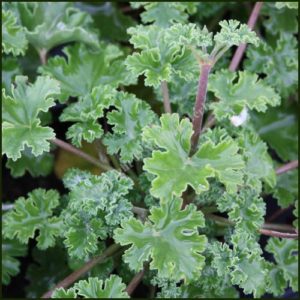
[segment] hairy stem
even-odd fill
[[[298,233],[291,233],[279,232],[271,230],[263,229],[261,229],[259,230],[261,234],[269,236],[284,238],[297,239],[298,239]]]
[[[138,286],[142,279],[145,273],[145,266],[144,269],[135,275],[128,285],[126,289],[126,292],[130,295],[131,295],[137,286]]]
[[[197,95],[196,98],[194,109],[193,124],[193,132],[194,130],[191,140],[191,150],[190,155],[193,155],[197,150],[198,143],[201,131],[202,122],[204,111],[204,105],[206,98],[208,79],[210,71],[212,66],[209,64],[203,64],[201,67],[201,73],[199,78]]]
[[[102,169],[107,171],[112,169],[112,167],[108,165],[101,163],[100,161],[84,152],[65,142],[59,139],[55,138],[55,139],[49,141],[56,145],[65,150],[81,157],[86,160]]]
[[[298,160],[296,160],[291,162],[290,162],[282,166],[277,169],[276,170],[276,174],[279,175],[287,172],[296,168],[298,168]]]
[[[239,65],[246,48],[246,44],[240,44],[236,50],[234,55],[230,64],[229,70],[234,72],[235,71],[236,71]],[[262,6],[263,2],[256,2],[256,3],[253,8],[252,12],[248,21],[248,27],[251,29],[253,29],[255,25],[260,11]]]
[[[164,109],[165,113],[172,113],[171,108],[169,94],[168,86],[166,81],[162,81],[161,83],[161,87],[163,98]]]
[[[47,292],[41,297],[44,298],[50,298],[55,289],[62,287],[62,288],[66,288],[68,287],[83,275],[91,269],[96,265],[103,262],[109,257],[116,253],[121,247],[121,246],[117,244],[113,244],[104,251],[101,255],[94,258],[85,264],[84,266],[77,270],[72,273],[64,279],[57,284],[56,284],[54,288]]]

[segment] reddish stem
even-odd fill
[[[169,96],[169,92],[168,88],[167,83],[166,81],[162,81],[161,84],[161,88],[163,96],[164,109],[166,113],[171,113],[171,108]]]
[[[201,73],[199,78],[197,95],[196,98],[194,109],[193,124],[193,132],[194,130],[191,140],[191,150],[190,155],[193,155],[197,150],[198,143],[201,132],[201,129],[204,111],[204,105],[206,98],[208,79],[212,66],[209,64],[203,64],[201,67]]]
[[[298,239],[298,233],[293,233],[279,232],[271,230],[265,229],[261,229],[258,231],[262,234],[269,236],[284,238],[297,239]]]
[[[276,174],[279,175],[287,172],[296,168],[298,168],[298,160],[296,160],[291,162],[290,162],[282,166],[277,169],[276,170]]]
[[[239,65],[246,48],[246,44],[240,44],[236,50],[231,62],[229,69],[231,71],[236,71]],[[263,2],[256,2],[256,3],[253,8],[252,12],[248,21],[248,26],[251,30],[253,29],[255,25],[260,11],[262,6]]]
[[[145,267],[143,270],[136,274],[128,285],[126,289],[126,292],[129,294],[127,295],[131,295],[137,286],[138,286],[142,279],[145,273]]]

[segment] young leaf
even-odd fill
[[[131,2],[131,6],[136,9],[143,6],[145,10],[141,15],[143,23],[153,23],[158,26],[163,27],[168,27],[176,22],[182,23],[186,22],[189,16],[188,14],[194,14],[197,9],[197,4],[193,2]]]
[[[104,85],[109,84],[112,88],[116,88],[121,84],[127,85],[136,82],[133,79],[131,74],[126,71],[122,58],[123,52],[116,46],[102,42],[98,51],[91,51],[84,44],[67,47],[64,51],[67,58],[57,56],[48,60],[47,64],[39,68],[39,72],[46,74],[56,79],[60,82],[62,92],[59,99],[61,102],[65,102],[69,96],[76,97],[83,97],[91,93],[94,88],[100,85]],[[81,61],[85,63],[77,64]]]
[[[2,137],[3,147],[2,152],[14,161],[21,157],[21,153],[25,148],[25,146],[30,147],[33,155],[38,156],[45,152],[49,152],[50,146],[48,140],[53,139],[55,135],[52,129],[48,127],[43,127],[40,125],[41,121],[38,116],[41,111],[46,112],[50,107],[54,105],[54,99],[53,97],[60,93],[58,82],[47,77],[38,77],[35,83],[30,85],[26,84],[27,77],[23,76],[16,76],[16,88],[12,85],[11,95],[13,96],[6,95],[5,90],[2,90],[3,94],[2,110]]]
[[[191,148],[190,140],[192,133],[192,125],[187,119],[183,119],[179,124],[179,114],[165,114],[160,118],[161,126],[145,127],[143,134],[143,138],[154,142],[157,146],[167,151],[152,151],[152,157],[144,159],[144,170],[145,170],[157,176],[153,182],[151,192],[155,197],[164,198],[169,198],[173,195],[180,196],[186,189],[189,184],[198,194],[209,189],[208,177],[217,177],[221,183],[223,183],[228,191],[233,192],[241,182],[242,178],[240,171],[244,165],[241,157],[238,153],[238,147],[232,139],[228,137],[223,140],[217,145],[210,140],[204,142],[194,156],[189,157],[190,148]]]
[[[82,296],[84,298],[96,299],[101,298],[107,299],[110,298],[129,298],[128,294],[125,291],[126,285],[122,282],[121,278],[116,275],[112,275],[104,281],[99,279],[95,277],[91,277],[86,280],[81,280],[77,283],[75,283],[74,287],[67,290],[62,288],[56,289],[52,295],[52,298],[78,298],[78,296]]]
[[[271,87],[267,86],[262,80],[258,80],[258,76],[247,71],[235,73],[224,69],[210,76],[208,86],[208,90],[212,91],[220,101],[211,103],[210,107],[213,111],[217,119],[220,120],[240,114],[245,107],[249,108],[251,110],[255,110],[260,112],[264,112],[267,110],[267,106],[276,106],[280,104],[280,98]],[[238,78],[238,83],[232,83]]]
[[[53,216],[53,211],[59,204],[59,194],[54,190],[47,191],[39,188],[34,190],[28,194],[28,198],[21,197],[15,201],[14,209],[6,214],[3,221],[3,233],[5,237],[10,238],[16,237],[23,244],[28,243],[29,238],[34,238],[37,229],[39,232],[37,239],[37,247],[42,250],[54,246],[56,237],[62,234],[63,227],[62,221],[59,217]]]
[[[196,210],[196,207],[192,205],[187,206],[184,210],[180,209],[182,201],[178,199],[174,199],[166,203],[162,203],[160,207],[151,208],[151,215],[149,218],[150,222],[143,224],[135,218],[131,218],[122,222],[121,227],[115,230],[114,235],[115,240],[122,245],[132,245],[129,249],[125,251],[124,259],[129,265],[131,269],[138,271],[142,269],[143,263],[151,258],[150,269],[157,269],[158,276],[178,281],[182,279],[186,281],[191,281],[196,274],[203,268],[204,262],[204,257],[200,254],[205,249],[206,237],[202,235],[198,235],[197,228],[204,227],[204,219],[202,213]]]
[[[27,48],[27,44],[28,44],[27,40],[25,36],[24,28],[17,24],[17,20],[12,11],[8,10],[2,10],[2,50],[6,55],[11,53],[15,56],[20,55],[24,55]]]
[[[120,152],[120,160],[125,163],[130,162],[134,159],[141,159],[143,152],[142,138],[141,135],[143,127],[150,124],[154,121],[155,116],[147,103],[138,99],[132,94],[122,92],[118,92],[114,101],[114,105],[118,110],[107,113],[108,123],[114,126],[113,129],[113,134],[109,133],[104,138],[103,142],[107,147],[108,154],[115,154]]]
[[[98,48],[99,47],[97,35],[93,29],[91,29],[92,18],[86,13],[72,7],[73,3],[63,2],[50,3],[46,2],[19,2],[15,4],[17,7],[21,24],[26,28],[26,37],[31,44],[39,51],[43,49],[47,51],[57,46],[70,42],[82,42],[94,48]]]
[[[2,284],[7,285],[10,283],[10,278],[18,274],[20,270],[20,263],[16,257],[23,256],[25,256],[27,251],[27,246],[19,243],[18,240],[12,239],[6,239],[6,238],[2,240]]]

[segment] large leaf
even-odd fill
[[[183,279],[190,282],[198,272],[203,268],[204,262],[204,258],[200,253],[204,251],[207,237],[198,235],[197,227],[204,227],[204,219],[202,213],[196,210],[195,205],[189,205],[183,210],[180,209],[182,201],[178,199],[174,199],[166,203],[162,203],[161,207],[152,208],[149,220],[144,224],[134,218],[122,222],[122,228],[115,229],[114,236],[115,240],[122,245],[132,245],[129,249],[125,251],[124,260],[128,263],[130,268],[136,271],[142,270],[143,262],[152,258],[150,265],[150,269],[157,269],[159,276],[177,281]]]
[[[235,73],[225,69],[223,69],[210,76],[208,86],[208,90],[212,91],[219,100],[220,101],[211,103],[210,107],[213,111],[217,119],[220,120],[231,117],[235,115],[239,115],[245,107],[249,108],[251,110],[255,110],[261,112],[265,112],[268,106],[275,106],[280,104],[280,98],[271,87],[267,86],[264,81],[258,80],[258,76],[247,71]],[[238,82],[234,83],[234,82],[238,77]]]
[[[64,290],[63,288],[56,289],[52,295],[52,298],[78,298],[78,296],[82,296],[84,298],[95,299],[102,298],[106,299],[113,298],[130,298],[125,290],[127,286],[122,282],[121,278],[116,275],[112,275],[104,281],[99,279],[95,277],[91,277],[86,280],[80,280],[79,282],[75,283],[74,287],[68,290]]]
[[[109,84],[113,87],[117,87],[121,84],[129,84],[134,83],[132,75],[127,72],[124,65],[122,57],[123,53],[117,46],[105,43],[101,43],[99,51],[91,51],[84,45],[79,45],[71,46],[65,49],[64,52],[67,58],[57,56],[48,60],[47,64],[41,67],[39,70],[42,74],[46,74],[60,81],[62,93],[60,99],[63,102],[67,100],[69,96],[76,97],[80,96],[83,97],[90,93],[94,87],[101,85]],[[77,63],[81,61],[85,63]]]
[[[24,55],[27,48],[28,43],[25,34],[24,28],[17,24],[17,20],[12,11],[2,9],[2,52],[7,54],[11,53],[15,56],[20,55]]]
[[[15,4],[18,10],[20,22],[26,29],[26,37],[31,44],[39,51],[43,49],[47,51],[56,46],[71,42],[82,42],[94,48],[99,47],[98,37],[94,30],[91,29],[92,18],[86,13],[72,7],[73,3],[63,2],[19,2]]]
[[[35,83],[30,85],[26,84],[27,77],[23,76],[16,76],[16,88],[12,85],[11,96],[6,95],[5,90],[3,90],[2,115],[2,141],[3,145],[2,152],[14,161],[21,157],[21,152],[25,149],[25,145],[31,148],[33,155],[38,156],[45,152],[49,152],[50,148],[48,140],[52,139],[56,136],[51,128],[41,126],[41,121],[38,116],[41,111],[46,112],[49,108],[55,104],[53,97],[60,93],[58,82],[48,77],[38,77]]]
[[[189,154],[191,146],[190,140],[192,135],[192,125],[189,120],[183,119],[179,124],[179,118],[178,114],[165,114],[160,118],[161,126],[146,127],[143,134],[144,139],[154,142],[157,146],[167,151],[152,151],[152,157],[144,159],[144,170],[145,170],[157,176],[152,182],[152,186],[151,193],[155,196],[161,198],[169,198],[172,194],[178,196],[190,185],[199,194],[209,188],[208,177],[217,177],[226,187],[228,191],[232,192],[236,191],[237,185],[241,183],[242,177],[240,170],[244,165],[242,158],[238,153],[238,146],[231,138],[226,137],[217,145],[210,140],[205,141],[197,152],[190,158]]]
[[[59,217],[53,216],[53,211],[59,204],[59,194],[54,190],[45,191],[44,189],[36,189],[29,193],[27,199],[21,197],[15,201],[14,208],[5,215],[3,222],[3,233],[5,237],[10,238],[16,237],[23,244],[28,243],[29,238],[34,238],[36,231],[40,231],[37,237],[37,247],[42,250],[54,246],[56,237],[61,236],[63,228],[62,220]]]

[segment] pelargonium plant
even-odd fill
[[[287,297],[298,292],[298,93],[297,2],[134,2],[128,3],[2,2],[2,138],[3,172],[2,233],[2,271],[3,297],[54,298],[198,298]]]

